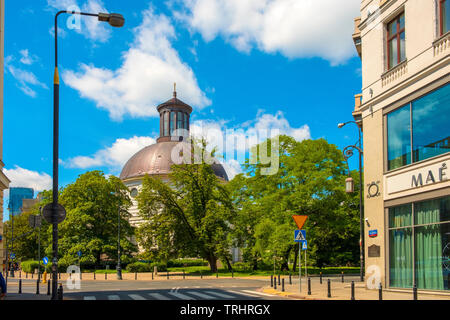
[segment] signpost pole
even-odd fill
[[[305,258],[305,279],[307,279],[307,249],[305,249],[305,254],[304,252]]]
[[[301,242],[299,242],[299,291],[301,294]]]

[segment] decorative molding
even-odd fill
[[[392,83],[403,77],[407,72],[407,60],[405,60],[398,65],[384,73],[381,77],[383,87]]]
[[[445,54],[446,51],[448,55],[448,48],[450,48],[450,31],[445,34],[433,42],[433,53],[434,57],[439,56],[443,54]]]

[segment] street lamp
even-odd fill
[[[337,124],[339,129],[350,123],[356,124],[358,128],[359,138],[357,144],[348,146],[344,148],[343,152],[346,163],[349,170],[349,178],[346,179],[346,192],[351,194],[354,190],[354,184],[353,180],[350,176],[350,169],[348,164],[348,160],[353,154],[353,150],[357,150],[359,154],[359,198],[360,220],[360,278],[361,282],[364,281],[364,265],[365,255],[364,226],[363,222],[364,218],[362,199],[362,154],[363,156],[361,133],[361,129],[359,126],[360,122],[352,121]]]
[[[55,60],[54,83],[54,105],[53,128],[53,188],[52,192],[53,196],[52,211],[52,222],[53,228],[52,232],[53,240],[52,246],[53,254],[52,279],[52,300],[57,300],[58,281],[57,277],[58,269],[57,263],[58,241],[58,223],[56,218],[58,214],[58,168],[59,134],[59,84],[58,61],[58,53],[57,49],[58,39],[58,26],[57,22],[58,16],[64,13],[98,17],[98,21],[107,22],[114,27],[123,27],[125,20],[122,15],[113,13],[109,14],[105,13],[100,13],[96,14],[71,11],[59,11],[55,16]]]

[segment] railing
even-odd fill
[[[400,78],[405,74],[407,73],[407,61],[405,61],[390,70],[386,72],[382,75],[382,85],[383,87],[395,81]]]
[[[450,46],[450,32],[448,32],[440,38],[436,40],[433,44],[433,54],[435,57],[442,54],[447,51],[447,50]]]

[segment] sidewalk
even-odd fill
[[[51,296],[50,295],[42,294],[36,295],[38,294],[24,293],[20,294],[16,293],[7,293],[7,294],[4,298],[4,300],[37,300],[42,301],[47,300],[51,300]]]
[[[340,278],[323,278],[322,285],[319,278],[311,278],[311,294],[308,296],[308,282],[304,277],[302,280],[300,293],[298,279],[292,279],[292,285],[289,284],[289,277],[284,278],[286,291],[282,292],[282,286],[278,284],[277,278],[277,290],[270,286],[270,278],[267,286],[262,288],[261,292],[283,296],[295,299],[314,300],[351,300],[351,282],[353,279],[355,286],[354,300],[379,300],[379,290],[366,289],[366,283],[358,282],[359,278],[349,278],[345,279],[343,284]],[[413,300],[413,294],[412,290],[402,291],[403,290],[382,289],[382,300]],[[450,294],[437,294],[419,291],[417,295],[419,300],[450,300]],[[328,297],[328,279],[330,280],[331,297]]]

